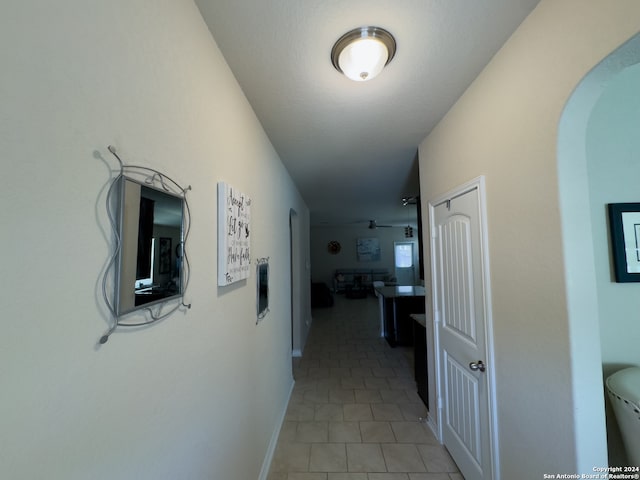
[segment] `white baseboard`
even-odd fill
[[[292,351],[292,357],[302,357],[302,354],[301,350],[297,349]]]
[[[430,429],[434,435],[437,440],[442,444],[442,438],[440,438],[439,429],[437,425],[432,416],[428,413],[427,416],[426,420],[426,424]]]
[[[295,385],[295,381],[293,381],[284,406],[283,410],[282,410],[268,446],[267,450],[258,479],[259,480],[267,480],[277,445],[278,440],[282,425],[283,425],[289,403]]]

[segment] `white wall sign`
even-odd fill
[[[251,201],[249,197],[243,193],[223,182],[219,182],[217,186],[218,194],[218,286],[225,286],[249,277],[250,273],[250,234],[251,230],[250,219],[250,209]]]

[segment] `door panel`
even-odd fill
[[[480,408],[479,391],[478,381],[474,376],[469,374],[468,367],[460,364],[455,359],[444,352],[446,366],[447,396],[447,401],[451,406],[446,412],[447,416],[445,420],[450,433],[456,436],[456,440],[465,448],[466,454],[470,456],[480,465],[481,460],[480,429],[478,412]]]
[[[476,343],[476,327],[474,315],[473,286],[473,281],[470,277],[473,267],[471,263],[471,245],[470,218],[462,215],[453,215],[447,219],[446,223],[441,226],[441,234],[443,273],[444,310],[447,314],[443,319],[443,327],[450,329],[452,334],[460,335],[474,344]]]

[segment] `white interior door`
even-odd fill
[[[494,464],[497,445],[492,427],[491,377],[492,362],[488,360],[486,325],[488,308],[487,285],[488,276],[485,277],[483,217],[480,202],[480,181],[431,206],[434,298],[439,376],[439,402],[442,407],[439,422],[443,442],[458,465],[466,480],[492,480],[497,479]]]

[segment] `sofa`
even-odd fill
[[[324,283],[311,283],[311,308],[319,308],[332,307],[334,303],[334,299],[332,294],[328,286]]]
[[[362,291],[369,293],[373,293],[373,282],[376,281],[388,282],[392,281],[392,277],[387,269],[336,269],[333,280],[334,293],[348,293],[355,290]]]

